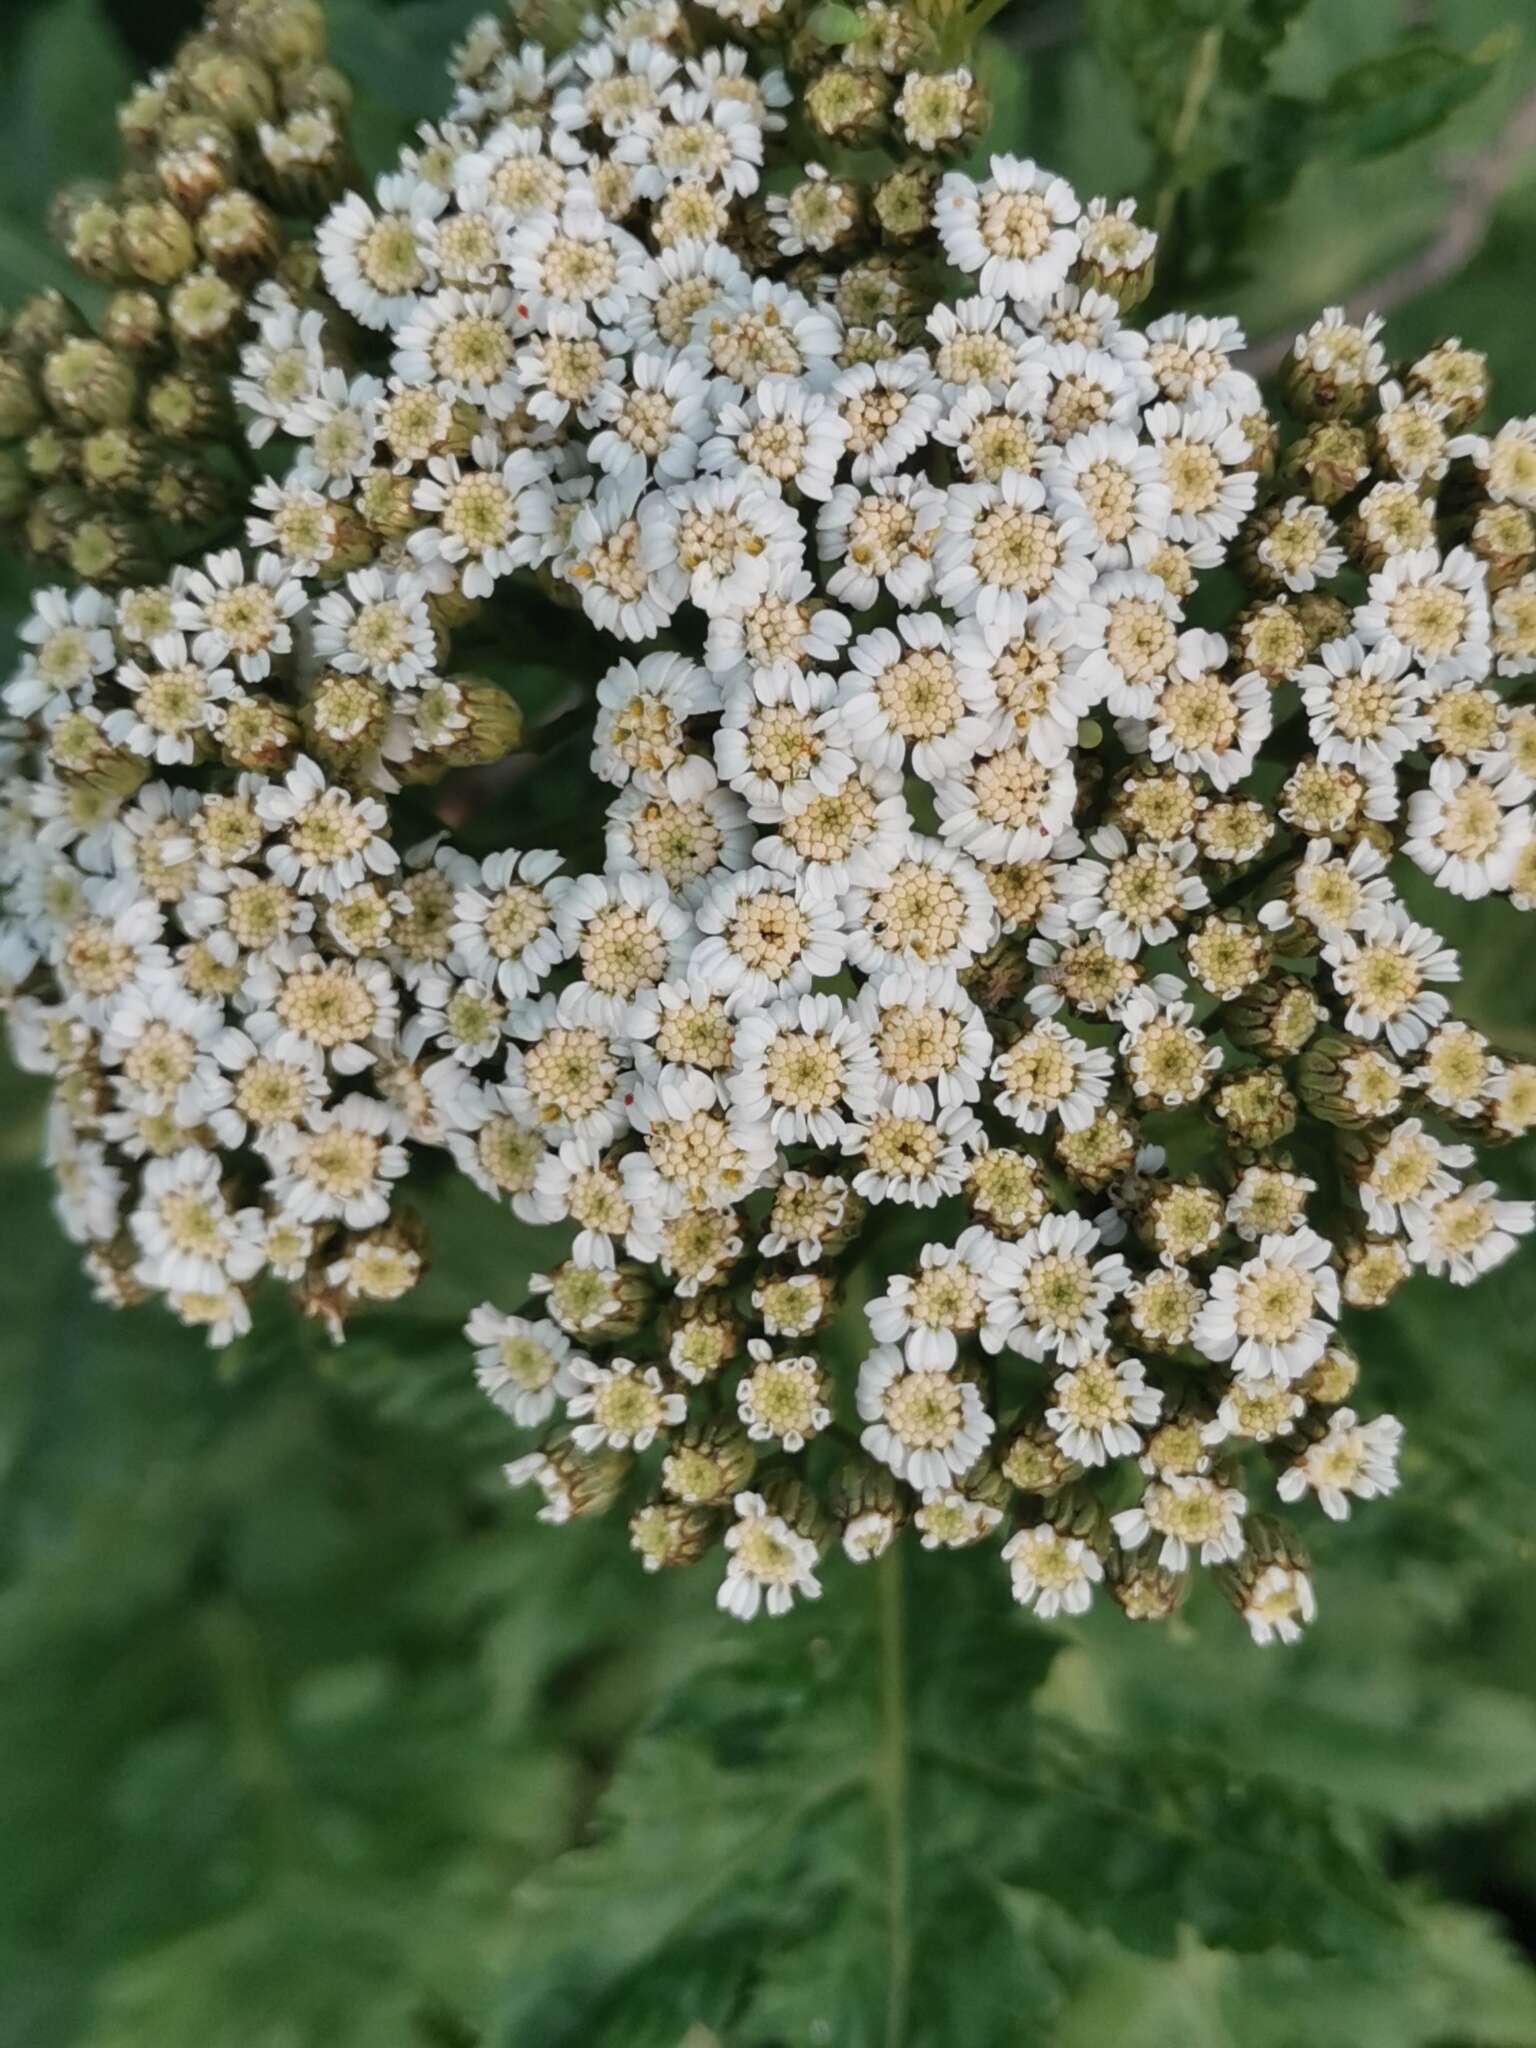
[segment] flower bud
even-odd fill
[[[851,149],[866,146],[880,138],[887,128],[893,91],[888,80],[878,72],[861,72],[837,63],[826,66],[807,88],[802,105],[817,134]]]
[[[153,574],[155,558],[148,534],[136,521],[115,512],[98,511],[70,527],[62,556],[77,581],[115,589]]]
[[[102,341],[89,337],[75,337],[59,345],[45,358],[42,371],[43,389],[56,415],[66,423],[78,427],[125,424],[133,415],[139,387],[134,367]]]
[[[113,294],[104,311],[100,329],[103,340],[118,351],[133,355],[149,356],[163,346],[165,333],[164,317],[159,301],[147,290],[126,289]]]
[[[199,442],[218,437],[232,422],[227,391],[217,379],[195,368],[188,367],[173,370],[152,382],[145,396],[145,415],[152,428],[164,439],[179,443]]]
[[[81,482],[88,490],[106,495],[135,495],[142,490],[149,474],[153,457],[153,444],[143,430],[132,426],[102,427],[81,442],[78,452],[78,466]]]
[[[318,63],[327,51],[327,32],[324,10],[319,0],[238,0],[229,17],[229,31],[232,41],[262,63],[281,73]]]
[[[238,158],[238,143],[228,127],[204,114],[191,113],[175,117],[163,125],[158,136],[157,177],[167,197],[186,214],[196,218],[218,194],[226,191],[233,179]]]
[[[1451,432],[1463,431],[1484,411],[1492,396],[1492,382],[1487,356],[1481,352],[1463,347],[1457,339],[1441,341],[1402,371],[1402,380],[1409,396],[1423,396],[1447,408],[1446,429]]]
[[[232,350],[244,313],[239,291],[214,270],[204,268],[187,275],[173,290],[167,308],[173,338],[180,348],[216,355]]]
[[[123,274],[125,260],[121,237],[122,219],[116,207],[104,196],[75,193],[60,194],[50,211],[50,229],[76,269],[97,283],[115,283]]]
[[[1370,476],[1371,464],[1367,435],[1359,428],[1341,420],[1319,423],[1287,448],[1279,473],[1286,486],[1303,492],[1313,503],[1330,507],[1353,493]]]
[[[174,454],[162,460],[148,481],[146,495],[150,508],[168,523],[188,530],[213,525],[229,515],[234,497],[228,481],[190,456]]]
[[[1275,972],[1226,1006],[1222,1019],[1229,1036],[1242,1048],[1278,1061],[1296,1058],[1328,1015],[1309,982],[1291,973]]]
[[[562,1424],[537,1451],[504,1467],[507,1482],[515,1488],[532,1482],[545,1497],[538,1519],[556,1524],[605,1512],[617,1499],[634,1459],[629,1453],[606,1447],[593,1452],[582,1451],[573,1443],[569,1427]]]
[[[652,1501],[632,1514],[629,1524],[631,1543],[647,1573],[697,1563],[717,1542],[722,1526],[721,1518],[709,1510],[666,1501]]]
[[[271,697],[249,692],[230,704],[218,736],[220,756],[229,766],[276,777],[283,773],[297,752],[300,736],[298,719],[289,708]]]
[[[253,130],[259,122],[270,119],[275,109],[276,95],[270,72],[257,59],[234,50],[211,48],[191,62],[178,63],[177,76],[192,108],[214,115],[236,130]]]
[[[50,289],[32,294],[14,311],[7,340],[9,349],[27,358],[41,359],[69,339],[85,334],[88,330],[84,316],[60,291]]]
[[[198,223],[197,238],[202,254],[223,274],[250,280],[272,270],[282,243],[278,226],[271,212],[250,193],[236,189],[224,193],[211,200]]]
[[[125,210],[120,231],[123,252],[130,270],[148,283],[164,287],[184,276],[196,260],[196,240],[192,227],[178,207],[169,200],[136,203]]]
[[[0,440],[8,441],[25,438],[44,417],[44,405],[41,393],[27,365],[15,355],[0,353]]]
[[[1000,1470],[1011,1486],[1028,1495],[1050,1498],[1081,1476],[1081,1467],[1064,1455],[1055,1434],[1042,1421],[1025,1425],[1012,1436],[1002,1454]]]
[[[1290,1136],[1296,1127],[1299,1110],[1297,1099],[1282,1073],[1274,1067],[1257,1066],[1226,1078],[1213,1092],[1212,1111],[1238,1156],[1266,1149]]]
[[[1105,1563],[1105,1584],[1110,1596],[1129,1620],[1165,1622],[1175,1614],[1188,1593],[1188,1573],[1174,1573],[1137,1553],[1128,1553],[1117,1549],[1111,1551]]]
[[[918,240],[931,232],[933,196],[940,176],[937,167],[928,163],[914,163],[901,166],[875,185],[871,200],[871,211],[880,231],[888,240],[900,243]]]
[[[736,1421],[722,1416],[707,1420],[691,1419],[674,1439],[662,1463],[661,1478],[664,1491],[674,1499],[689,1505],[724,1506],[749,1482],[756,1465],[756,1450],[745,1431]]]

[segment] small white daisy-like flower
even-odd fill
[[[1407,833],[1402,850],[1423,871],[1452,894],[1472,901],[1509,886],[1518,850],[1531,834],[1531,811],[1519,803],[1519,784],[1471,771],[1465,762],[1442,755],[1431,764],[1428,788],[1413,792],[1408,801]]]
[[[639,1451],[646,1450],[659,1434],[682,1423],[687,1409],[682,1394],[666,1391],[659,1368],[616,1356],[602,1366],[577,1355],[565,1367],[571,1390],[565,1396],[566,1413],[577,1425],[571,1433],[578,1448],[589,1452],[604,1448]]]
[[[1386,1414],[1362,1424],[1353,1409],[1341,1406],[1328,1419],[1325,1435],[1310,1445],[1278,1478],[1276,1490],[1282,1501],[1295,1502],[1312,1491],[1326,1514],[1335,1521],[1348,1518],[1351,1499],[1369,1500],[1394,1492],[1398,1483],[1397,1459],[1403,1431],[1398,1419]]]
[[[256,808],[261,821],[280,836],[268,846],[265,859],[276,879],[306,895],[319,894],[332,899],[373,875],[389,875],[398,867],[398,854],[386,835],[389,818],[383,805],[374,798],[353,796],[341,786],[329,784],[319,764],[302,754],[281,784],[269,783],[257,793]]]
[[[1001,1556],[1008,1566],[1013,1599],[1045,1621],[1062,1614],[1078,1615],[1086,1612],[1091,1602],[1093,1587],[1103,1581],[1103,1565],[1098,1555],[1083,1538],[1064,1534],[1046,1522],[1014,1533],[1002,1547]]]
[[[1186,406],[1164,403],[1152,407],[1145,416],[1145,429],[1158,453],[1161,478],[1169,494],[1168,536],[1183,545],[1230,541],[1254,505],[1257,492],[1256,477],[1243,467],[1251,450],[1246,436],[1223,407],[1205,401]]]
[[[728,1555],[726,1575],[716,1598],[721,1610],[743,1620],[752,1620],[764,1607],[771,1617],[788,1613],[797,1595],[803,1599],[818,1599],[822,1588],[815,1574],[818,1550],[814,1542],[794,1530],[759,1494],[743,1492],[736,1495],[733,1504],[736,1519],[723,1538]]]
[[[723,714],[714,742],[714,763],[722,779],[743,798],[754,821],[775,824],[804,810],[819,796],[834,796],[849,779],[854,770],[854,746],[831,676],[785,665],[762,670],[726,688]]]
[[[549,1419],[557,1403],[577,1390],[569,1372],[572,1350],[569,1337],[549,1320],[533,1321],[497,1310],[491,1302],[483,1302],[470,1313],[464,1334],[473,1347],[477,1383],[491,1401],[521,1427],[535,1427]]]
[[[1145,1383],[1145,1368],[1137,1358],[1114,1359],[1108,1354],[1088,1355],[1054,1380],[1052,1405],[1045,1410],[1045,1422],[1056,1435],[1063,1455],[1083,1467],[1096,1467],[1115,1457],[1135,1456],[1143,1446],[1142,1430],[1157,1422],[1162,1406],[1162,1391]]]
[[[1113,1057],[1106,1049],[1089,1047],[1053,1019],[1039,1020],[994,1059],[989,1074],[997,1084],[996,1107],[1027,1133],[1039,1134],[1055,1116],[1067,1131],[1085,1130],[1107,1096],[1114,1069]]]
[[[946,173],[934,201],[934,222],[949,263],[965,273],[979,273],[979,290],[987,296],[1038,305],[1063,284],[1080,248],[1080,205],[1069,184],[1025,159],[997,155],[990,159],[988,179],[979,186],[962,172]]]
[[[1316,1617],[1317,1605],[1311,1577],[1301,1566],[1277,1562],[1269,1564],[1244,1591],[1240,1612],[1255,1645],[1266,1646],[1274,1641],[1289,1645],[1299,1640],[1302,1632]]]
[[[944,517],[947,495],[919,478],[901,473],[876,476],[865,489],[850,483],[836,486],[820,509],[816,524],[817,548],[823,564],[837,564],[827,582],[828,595],[861,611],[873,608],[883,590],[899,605],[912,608],[926,600],[933,586],[933,552],[936,531]]]
[[[552,515],[546,465],[536,453],[524,447],[502,456],[489,437],[480,437],[473,446],[469,466],[453,455],[433,456],[412,495],[415,507],[429,515],[429,523],[410,534],[409,549],[431,576],[441,564],[449,582],[456,581],[466,597],[488,597],[501,577],[540,558]]]
[[[1465,1186],[1434,1204],[1423,1217],[1410,1219],[1410,1257],[1434,1276],[1448,1276],[1454,1284],[1468,1285],[1503,1262],[1517,1250],[1520,1239],[1536,1227],[1536,1203],[1499,1197],[1495,1184],[1485,1181]]]
[[[846,1128],[846,1114],[866,1119],[875,1109],[877,1089],[875,1056],[864,1031],[836,996],[804,995],[783,1000],[745,1017],[735,1030],[735,1069],[727,1083],[730,1099],[745,1116],[763,1120],[780,1145],[810,1141],[826,1149],[838,1145]]]
[[[1490,623],[1485,568],[1466,548],[1455,548],[1443,557],[1432,547],[1393,556],[1370,578],[1366,604],[1355,609],[1354,632],[1368,648],[1387,642],[1402,650],[1433,689],[1483,675],[1488,668]]]
[[[890,768],[900,768],[909,752],[914,773],[933,783],[964,767],[986,736],[997,700],[974,664],[968,674],[960,668],[948,627],[936,613],[900,614],[894,631],[884,628],[856,637],[847,652],[853,666],[841,677],[838,699],[843,725],[859,759]]]
[[[918,1490],[945,1488],[972,1468],[985,1451],[996,1427],[973,1382],[943,1367],[914,1365],[895,1345],[884,1344],[871,1353],[860,1366],[856,1396],[859,1415],[866,1425],[860,1434],[863,1448]]]
[[[927,1116],[935,1105],[945,1109],[977,1100],[993,1049],[992,1034],[979,1007],[962,989],[951,967],[937,965],[918,968],[888,968],[871,973],[853,1007],[872,1047],[882,1097],[897,1114]]]
[[[866,1303],[866,1316],[872,1333],[882,1346],[899,1345],[913,1368],[948,1369],[957,1361],[959,1339],[978,1331],[985,1312],[984,1274],[996,1244],[990,1233],[980,1226],[970,1226],[953,1246],[933,1243],[924,1246],[916,1274],[892,1276],[886,1293]]]
[[[344,674],[365,674],[401,690],[411,689],[433,673],[437,663],[437,645],[422,583],[415,576],[390,574],[375,567],[351,572],[344,591],[329,591],[318,600],[313,611],[313,645],[315,654],[328,666]]]
[[[353,1229],[367,1229],[388,1219],[391,1184],[406,1173],[410,1160],[399,1138],[399,1118],[389,1105],[371,1096],[352,1095],[331,1107],[313,1112],[303,1129],[277,1129],[264,1138],[263,1151],[272,1166],[271,1194],[298,1220],[309,1223],[335,1218]]]
[[[1222,1266],[1211,1276],[1210,1289],[1193,1326],[1192,1341],[1203,1356],[1230,1366],[1239,1377],[1297,1380],[1323,1353],[1333,1338],[1333,1325],[1339,1311],[1339,1286],[1327,1241],[1303,1226],[1290,1234],[1262,1238],[1256,1254],[1239,1266]]]
[[[863,1161],[853,1178],[854,1191],[869,1201],[931,1207],[946,1196],[957,1193],[965,1177],[968,1155],[979,1147],[983,1134],[979,1120],[967,1109],[959,1106],[926,1114],[901,1113],[883,1104],[864,1122],[851,1122],[842,1142],[845,1154]]]
[[[861,869],[861,877],[846,893],[841,906],[850,963],[868,975],[884,968],[965,967],[988,947],[996,930],[996,915],[989,892],[974,862],[966,855],[913,833],[877,877]]]
[[[998,483],[953,484],[946,494],[934,546],[935,592],[961,616],[974,615],[984,629],[1020,630],[1035,609],[1069,610],[1087,598],[1092,584],[1093,535],[1086,520],[1049,505],[1044,485],[1037,478],[1006,470]]]
[[[747,1348],[752,1365],[737,1385],[737,1411],[752,1441],[777,1443],[785,1452],[796,1453],[831,1423],[831,1412],[827,1404],[828,1385],[822,1367],[810,1356],[776,1358],[770,1345],[761,1339],[751,1339]]]
[[[776,997],[804,993],[814,980],[830,978],[841,966],[848,949],[837,901],[824,891],[790,875],[755,866],[740,874],[723,876],[711,884],[695,912],[700,939],[691,959],[691,972],[746,1010]]]
[[[455,961],[463,972],[497,988],[502,996],[512,1001],[530,995],[556,964],[568,956],[568,938],[555,921],[566,884],[559,876],[560,856],[550,850],[507,851],[488,856],[470,881],[462,883],[452,892],[453,921],[449,933]]]
[[[1103,1348],[1106,1311],[1130,1280],[1130,1269],[1117,1253],[1097,1254],[1103,1235],[1086,1217],[1053,1213],[1013,1243],[1001,1244],[987,1277],[989,1301],[981,1342],[990,1353],[1006,1348],[1034,1360],[1054,1357],[1067,1367]]]
[[[1111,1524],[1122,1547],[1128,1551],[1141,1548],[1152,1536],[1162,1537],[1156,1561],[1168,1571],[1186,1570],[1193,1551],[1206,1566],[1233,1562],[1244,1553],[1243,1520],[1247,1502],[1241,1492],[1204,1473],[1185,1473],[1151,1481],[1138,1506],[1111,1515]]]
[[[1089,840],[1090,853],[1073,862],[1063,877],[1062,896],[1075,922],[1098,932],[1110,953],[1133,959],[1145,947],[1158,947],[1174,937],[1179,922],[1210,902],[1207,887],[1191,870],[1198,850],[1190,840],[1155,848],[1134,848],[1118,826],[1106,825],[1093,832]]]
[[[109,712],[101,727],[104,738],[131,753],[165,766],[189,766],[204,752],[221,725],[224,710],[234,691],[234,672],[226,667],[208,667],[189,647],[184,634],[178,630],[155,639],[150,650],[151,666],[130,659],[116,670],[116,683],[130,698],[129,706]]]
[[[1414,922],[1401,904],[1391,904],[1360,932],[1345,931],[1324,946],[1322,957],[1331,970],[1334,987],[1347,1002],[1345,1029],[1369,1042],[1384,1034],[1393,1052],[1404,1054],[1415,1051],[1448,1014],[1448,1000],[1428,984],[1454,982],[1461,976],[1458,957],[1432,930]]]

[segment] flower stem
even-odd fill
[[[907,2036],[911,1967],[909,1822],[909,1742],[906,1685],[904,1556],[899,1542],[892,1545],[875,1570],[879,1605],[881,1738],[876,1761],[876,1794],[883,1811],[885,1830],[887,1897],[887,1988],[883,2048],[904,2048]]]
[[[1181,188],[1179,176],[1182,164],[1192,145],[1204,103],[1217,77],[1223,34],[1221,27],[1213,27],[1206,30],[1196,43],[1186,80],[1184,92],[1169,142],[1165,175],[1155,208],[1153,224],[1160,239],[1166,236]]]

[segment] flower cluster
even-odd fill
[[[263,1275],[333,1326],[417,1282],[426,1238],[404,1198],[416,1159],[435,1150],[519,1220],[569,1227],[569,1254],[517,1306],[479,1305],[466,1325],[484,1392],[537,1442],[506,1468],[555,1523],[625,1500],[646,1568],[718,1557],[721,1606],[745,1618],[817,1594],[822,1555],[997,1542],[1016,1598],[1043,1616],[1082,1611],[1100,1584],[1134,1618],[1171,1613],[1196,1564],[1212,1567],[1257,1640],[1292,1639],[1315,1605],[1302,1541],[1273,1501],[1340,1516],[1395,1486],[1399,1424],[1360,1415],[1340,1314],[1382,1305],[1417,1267],[1465,1284],[1507,1255],[1533,1215],[1482,1178],[1473,1153],[1536,1123],[1536,1075],[1450,1013],[1458,958],[1398,895],[1413,870],[1452,895],[1536,902],[1536,715],[1509,688],[1536,670],[1536,422],[1482,434],[1484,363],[1453,341],[1393,371],[1376,330],[1330,313],[1296,343],[1279,414],[1266,409],[1233,321],[1168,314],[1138,327],[1156,242],[1135,216],[1011,155],[962,171],[982,110],[969,73],[939,68],[904,14],[871,0],[841,58],[783,29],[799,92],[731,31],[774,30],[778,10],[719,0],[720,39],[702,48],[676,4],[619,5],[558,60],[484,22],[455,56],[452,113],[249,284],[230,387],[258,473],[245,532],[151,575],[138,563],[38,595],[12,683],[0,957],[17,1057],[55,1082],[48,1141],[63,1220],[109,1299],[155,1296],[221,1343],[244,1331]],[[587,675],[549,729],[584,722],[607,817],[602,871],[575,872],[558,846],[517,847],[517,783],[543,746],[504,682],[464,671],[467,641],[491,670],[534,606],[558,624]],[[244,61],[282,102],[284,67],[249,29],[294,10],[241,6]],[[871,192],[836,165],[879,136],[899,163]],[[50,363],[11,348],[11,386],[51,403]],[[793,155],[794,103],[829,162]]]

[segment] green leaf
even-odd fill
[[[1438,128],[1458,109],[1482,91],[1493,76],[1495,67],[1433,43],[1411,42],[1381,56],[1370,58],[1341,73],[1331,84],[1323,106],[1327,147],[1341,156],[1358,160],[1381,156],[1401,148]]]

